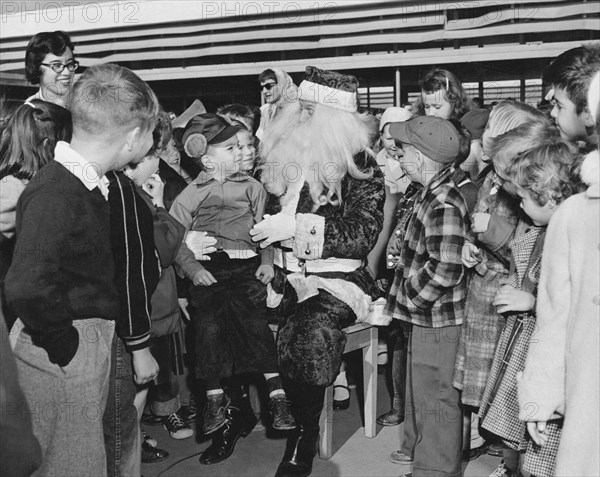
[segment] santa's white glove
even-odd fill
[[[259,247],[265,248],[274,243],[289,239],[294,236],[296,228],[296,221],[295,216],[279,213],[274,215],[265,214],[262,222],[255,225],[250,232],[253,242],[261,242]]]
[[[207,232],[201,231],[190,231],[186,234],[185,241],[187,246],[194,254],[195,259],[201,261],[206,261],[211,259],[207,255],[216,251],[216,247],[214,246],[217,242],[216,238],[207,235]]]

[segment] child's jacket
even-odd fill
[[[400,280],[394,316],[404,321],[421,326],[434,328],[462,324],[466,294],[466,280],[461,258],[462,249],[466,238],[469,220],[467,206],[463,197],[453,180],[454,167],[449,167],[438,174],[424,189],[416,201],[413,213],[408,225],[401,253],[401,259],[396,278]]]
[[[161,271],[160,279],[151,299],[152,309],[151,318],[152,322],[150,333],[152,337],[164,336],[176,332],[179,327],[180,316],[175,271],[173,266],[176,256],[185,234],[185,228],[163,208],[154,206],[149,195],[136,185],[138,193],[144,200],[152,212],[154,231],[154,240],[157,253],[160,261]]]
[[[531,345],[522,379],[519,384],[519,395],[521,418],[531,420],[548,420],[556,413],[564,414],[565,418],[562,437],[558,451],[555,475],[600,476],[600,454],[596,451],[600,446],[598,423],[600,419],[600,382],[598,370],[600,366],[600,223],[600,185],[599,159],[597,151],[595,156],[587,156],[582,168],[582,178],[590,186],[587,191],[568,198],[553,215],[548,227],[537,301],[537,331]]]
[[[255,224],[262,220],[267,194],[262,185],[253,178],[245,174],[237,173],[220,182],[202,172],[174,201],[169,213],[185,227],[186,231],[204,231],[217,240],[216,249],[228,252],[231,258],[249,258],[256,255],[258,245],[253,242],[249,232]],[[192,278],[203,268],[183,241],[175,262],[185,277]],[[234,252],[240,256],[233,256]]]

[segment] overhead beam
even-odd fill
[[[347,56],[323,58],[308,58],[296,60],[286,60],[275,62],[252,62],[181,68],[166,68],[159,70],[148,69],[136,70],[136,73],[146,81],[157,81],[199,78],[213,78],[227,76],[252,76],[260,74],[264,69],[275,66],[279,67],[290,73],[299,73],[304,71],[307,64],[328,69],[343,70],[382,68],[422,65],[427,65],[442,62],[446,64],[526,59],[535,58],[554,58],[566,50],[579,46],[581,42],[560,42],[549,44],[523,45],[498,45],[479,48],[462,48],[458,50],[417,50],[404,53],[393,53],[376,55]]]
[[[95,55],[110,50],[147,50],[153,48],[164,50],[171,48],[179,49],[202,44],[215,45],[242,41],[246,43],[253,40],[263,43],[269,41],[280,41],[284,38],[324,37],[372,32],[380,33],[391,30],[401,31],[406,29],[408,35],[415,35],[409,30],[416,27],[442,25],[442,29],[453,33],[438,36],[456,39],[457,31],[468,31],[467,36],[494,36],[505,26],[500,26],[495,30],[484,29],[496,23],[505,22],[514,14],[514,9],[504,8],[483,16],[461,20],[450,20],[440,12],[409,16],[399,19],[397,9],[393,19],[381,14],[374,18],[362,18],[355,22],[314,24],[291,28],[287,25],[281,25],[277,28],[257,28],[250,31],[237,24],[238,31],[221,32],[212,28],[203,29],[196,27],[192,30],[175,25],[168,25],[149,31],[155,38],[144,39],[138,31],[118,30],[107,37],[108,43],[88,43],[89,38],[82,36],[76,44],[78,56]],[[586,3],[565,6],[537,8],[534,16],[523,16],[520,20],[565,19],[576,16],[597,13],[600,7],[595,3]],[[23,55],[22,50],[5,51],[16,47],[3,41],[3,61],[21,60]],[[592,29],[597,29],[598,24],[597,20],[590,19]],[[398,37],[398,41],[412,41],[408,37]],[[188,34],[182,37],[184,29]],[[568,20],[574,24],[578,20]],[[114,39],[120,39],[117,44]],[[460,35],[463,39],[465,34]]]
[[[369,45],[401,43],[410,43],[415,44],[441,40],[456,40],[473,38],[472,30],[458,31],[452,31],[434,30],[430,31],[407,33],[385,33],[373,35],[364,35],[326,38],[314,41],[288,41],[276,43],[277,51],[304,50]],[[169,59],[183,59],[245,53],[250,54],[255,53],[258,48],[265,48],[267,44],[254,43],[246,44],[235,43],[227,45],[206,46],[189,49],[181,49],[146,51],[110,52],[97,59],[78,55],[78,59],[83,66],[90,66],[97,63],[114,62],[156,61],[168,54]],[[478,37],[505,35],[512,35],[522,33],[545,33],[575,29],[596,31],[598,22],[597,18],[548,22],[509,24],[479,29],[476,33]],[[15,71],[23,68],[23,62],[22,55],[12,61],[3,57],[3,62],[0,66],[0,71]],[[403,54],[412,53],[412,49]],[[14,53],[6,56],[15,56]]]
[[[163,24],[172,27],[182,24],[177,30],[182,34],[193,33],[200,28],[215,30],[238,28],[244,26],[261,30],[279,24],[291,27],[308,22],[341,21],[379,16],[397,15],[416,16],[447,10],[477,9],[483,7],[503,7],[504,3],[475,0],[442,3],[437,0],[375,0],[368,2],[361,0],[344,0],[339,2],[318,0],[288,2],[264,0],[242,2],[238,1],[141,0],[100,3],[92,1],[64,2],[65,6],[55,8],[23,9],[24,2],[12,1],[0,1],[0,37],[7,48],[25,48],[29,38],[39,31],[67,30],[75,37],[82,35],[81,39],[90,41],[109,40],[114,38],[114,29],[136,27],[136,36],[142,37],[155,34],[155,26]],[[540,3],[548,4],[557,3],[564,0],[512,0],[511,4],[517,7],[515,11],[521,16],[535,15]],[[193,21],[202,22],[202,25],[188,25]],[[488,19],[497,17],[495,12]]]

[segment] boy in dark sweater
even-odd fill
[[[158,109],[156,97],[145,83],[129,70],[105,63],[89,68],[74,86],[72,108],[73,134],[71,143],[59,142],[56,147],[54,160],[39,171],[22,194],[17,206],[17,238],[14,259],[7,276],[7,300],[20,318],[15,324],[11,340],[24,393],[33,416],[34,432],[42,447],[43,464],[39,471],[41,475],[79,476],[84,475],[106,475],[107,471],[102,421],[110,379],[110,351],[116,324],[122,339],[132,349],[136,383],[142,384],[153,379],[159,370],[147,347],[149,323],[138,322],[120,312],[119,294],[115,282],[115,269],[111,240],[107,181],[104,174],[142,158],[152,145],[152,134]]]

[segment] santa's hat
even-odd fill
[[[349,112],[356,112],[358,108],[357,92],[359,84],[358,80],[353,76],[347,75],[332,71],[322,70],[313,66],[307,66],[305,70],[306,76],[305,80],[299,85],[299,99],[321,104],[333,108]]]

